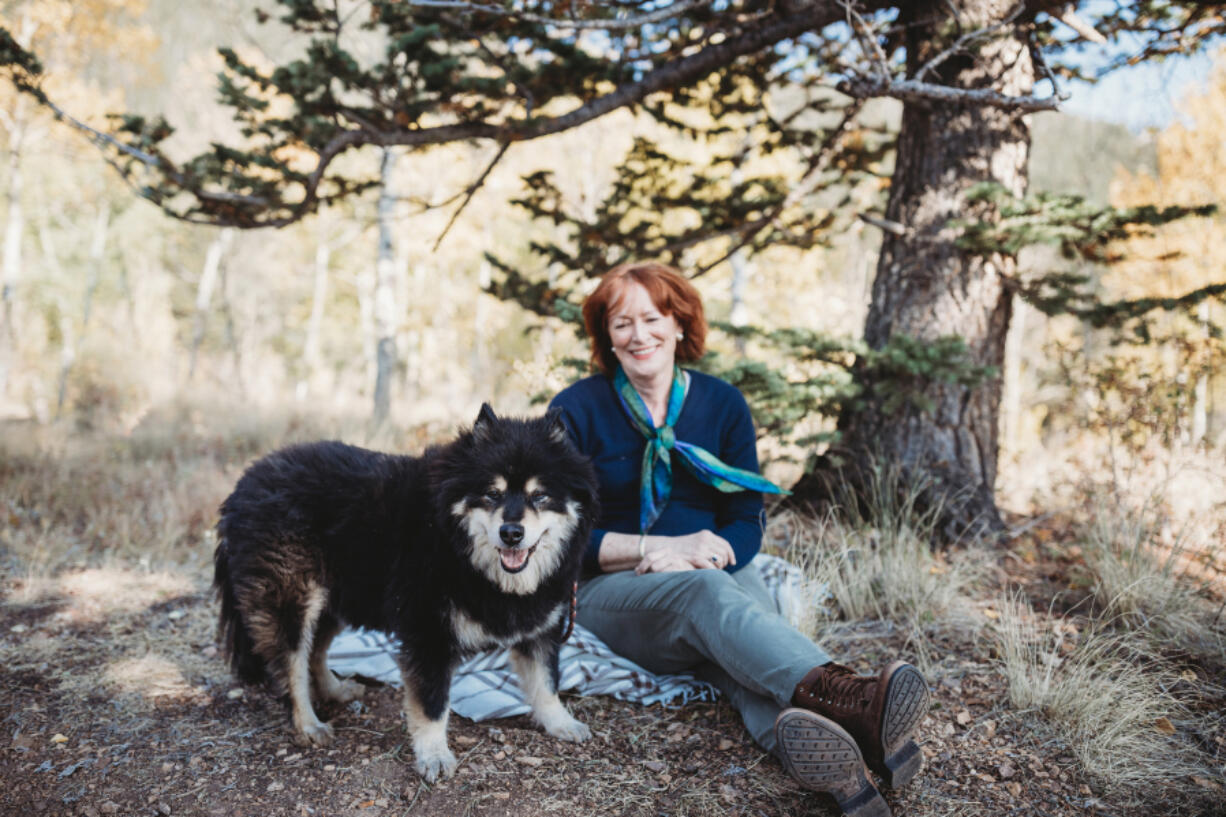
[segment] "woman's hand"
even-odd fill
[[[735,555],[728,541],[709,530],[703,530],[681,536],[649,536],[645,543],[645,555],[635,568],[636,574],[655,573],[699,569],[721,569],[730,564],[735,564]]]

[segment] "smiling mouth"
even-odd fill
[[[526,566],[531,556],[536,551],[536,544],[528,548],[499,548],[501,565],[504,571],[510,573],[517,573],[523,570]]]
[[[637,359],[644,359],[651,356],[660,347],[656,346],[644,349],[629,350],[629,354]]]

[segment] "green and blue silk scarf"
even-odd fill
[[[625,412],[634,426],[647,441],[642,460],[640,480],[640,533],[646,533],[661,514],[671,495],[672,483],[671,451],[676,451],[684,464],[700,481],[726,493],[750,490],[766,493],[783,494],[789,493],[757,473],[728,465],[704,448],[675,439],[674,426],[682,410],[687,393],[685,376],[679,366],[675,366],[665,422],[657,428],[643,400],[619,365],[614,377],[614,389]]]

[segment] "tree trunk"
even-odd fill
[[[303,370],[296,388],[297,400],[302,401],[311,393],[313,384],[319,380],[322,358],[321,344],[322,322],[327,295],[332,249],[326,238],[321,235],[315,254],[312,298],[310,315],[308,320],[302,360]]]
[[[24,142],[29,130],[29,101],[25,95],[18,93],[11,112],[4,120],[9,135],[8,156],[9,164],[8,187],[5,192],[6,218],[2,259],[0,263],[0,402],[7,395],[9,374],[17,358],[17,339],[15,306],[16,288],[22,265],[22,245],[24,229],[22,158]],[[29,49],[35,26],[29,8],[23,8],[15,39],[20,47]]]
[[[62,348],[55,417],[61,417],[66,401],[70,376],[87,334],[92,314],[92,305],[101,277],[109,232],[111,209],[108,202],[104,202],[99,210],[89,254],[90,262],[89,280],[83,294],[81,331],[73,339],[72,324],[66,309],[62,314],[61,321]]]
[[[239,397],[245,401],[247,397],[243,368],[242,349],[230,296],[228,271],[226,265],[221,265],[220,270],[219,292],[221,301],[221,312],[225,321],[226,340],[231,353],[233,376],[233,381],[237,389]]]
[[[751,271],[745,251],[741,248],[737,250],[728,258],[732,273],[730,284],[730,304],[729,323],[737,328],[748,324],[748,309],[744,297]],[[743,171],[739,160],[730,173],[730,182],[734,189],[743,182]],[[739,355],[743,358],[746,354],[746,344],[743,337],[737,336],[735,340],[735,346]]]
[[[886,218],[906,228],[884,236],[866,322],[865,341],[878,350],[897,334],[925,340],[960,334],[973,364],[1001,367],[1011,311],[1011,295],[1004,283],[1017,266],[1011,257],[970,255],[956,247],[949,220],[991,218],[990,204],[966,202],[967,189],[980,182],[996,182],[1015,195],[1024,194],[1030,131],[1021,114],[988,107],[935,102],[908,102],[904,108]],[[846,459],[855,467],[845,475],[852,479],[877,460],[888,464],[921,488],[923,498],[940,512],[943,534],[949,539],[1004,529],[994,501],[1001,381],[996,377],[974,388],[940,382],[925,385],[922,394],[934,409],[927,412],[909,403],[891,412],[872,393],[839,419]],[[973,55],[956,54],[935,69],[941,82],[958,88],[988,88],[1014,95],[1030,94],[1036,76],[1019,19],[979,41]],[[962,34],[1004,20],[1016,4],[1011,0],[923,1],[906,6],[899,24],[908,26],[908,74],[912,75]],[[822,477],[803,479],[796,492],[801,499],[826,491]],[[872,386],[867,371],[858,370],[861,385]]]
[[[381,182],[377,213],[378,223],[378,252],[376,264],[374,290],[374,314],[376,373],[372,426],[376,431],[383,425],[390,411],[391,386],[397,362],[395,335],[396,327],[395,288],[395,258],[392,235],[395,200],[391,187],[396,156],[391,148],[383,150],[381,169]]]
[[[22,245],[24,229],[22,159],[23,141],[27,127],[25,111],[27,104],[23,95],[16,100],[9,142],[9,156],[8,188],[5,192],[6,216],[2,262],[0,266],[0,399],[7,393],[8,377],[17,355],[17,338],[14,303],[17,283],[22,267]]]
[[[1210,384],[1209,368],[1200,372],[1195,385],[1191,424],[1191,444],[1198,447],[1205,439],[1208,429]],[[1204,337],[1208,339],[1210,335],[1210,302],[1206,300],[1198,304],[1197,319]]]
[[[198,285],[194,313],[192,338],[187,379],[191,381],[195,373],[199,349],[203,341],[207,325],[208,312],[214,290],[218,280],[223,256],[233,238],[234,228],[223,228],[210,244],[207,251],[204,267]]]
[[[478,294],[473,312],[473,341],[470,368],[472,382],[477,389],[484,388],[488,380],[489,356],[488,352],[489,316],[489,298],[485,294],[488,290],[492,280],[492,266],[488,260],[482,259],[478,269]],[[486,234],[487,242],[486,246],[495,246],[487,226]]]
[[[1022,386],[1021,382],[1022,356],[1026,328],[1027,314],[1030,307],[1018,296],[1014,296],[1012,308],[1012,323],[1006,339],[1004,368],[1002,376],[1002,420],[1003,448],[1011,456],[1020,452],[1020,434],[1022,410]]]

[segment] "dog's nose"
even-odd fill
[[[517,545],[523,540],[524,534],[524,529],[521,524],[511,523],[500,525],[500,536],[502,540],[506,545],[513,546]]]

